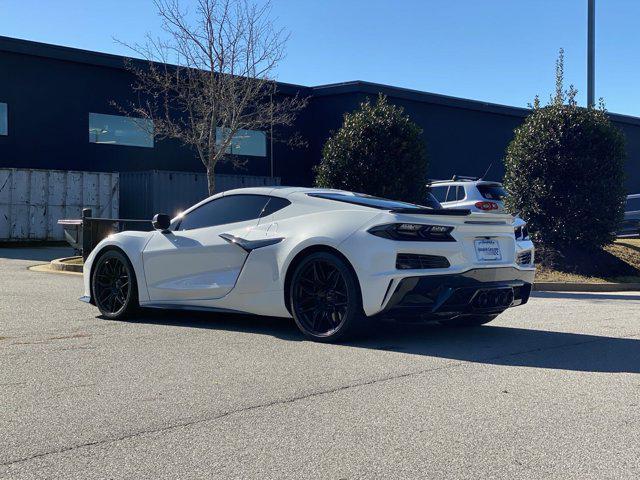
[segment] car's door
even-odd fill
[[[227,294],[234,286],[248,253],[237,245],[219,237],[224,233],[249,229],[257,224],[260,214],[269,200],[269,196],[259,195],[241,195],[224,196],[214,199],[189,212],[167,232],[156,231],[143,251],[143,260],[146,281],[151,301],[171,301],[220,298]]]

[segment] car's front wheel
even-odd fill
[[[101,255],[96,261],[96,265],[93,271],[92,282],[92,290],[95,303],[102,315],[107,318],[112,319],[124,318],[133,313],[138,306],[137,289],[135,274],[132,266],[124,254],[116,250],[110,250]]]
[[[347,339],[358,331],[364,318],[361,296],[356,276],[343,259],[329,252],[316,252],[307,256],[296,266],[292,276],[289,295],[292,314],[297,325],[304,335],[316,341],[331,342]]]

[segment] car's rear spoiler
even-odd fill
[[[467,209],[447,209],[439,208],[441,209],[421,208],[396,208],[394,209],[390,209],[391,213],[409,214],[418,215],[433,215],[456,216],[467,216],[471,214],[471,210]]]

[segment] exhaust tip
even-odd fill
[[[491,290],[479,291],[473,301],[473,306],[480,309],[502,307],[507,308],[513,303],[514,295],[513,289],[500,289],[498,290]]]

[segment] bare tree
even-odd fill
[[[282,30],[275,29],[270,19],[270,5],[257,6],[248,0],[197,0],[194,11],[183,9],[178,0],[154,0],[166,38],[156,39],[148,35],[145,44],[125,44],[146,60],[143,65],[132,61],[127,64],[137,77],[134,87],[140,101],[125,108],[129,116],[152,121],[154,136],[158,138],[173,138],[194,149],[207,171],[209,193],[213,195],[215,187],[215,167],[220,160],[230,160],[237,165],[242,163],[233,152],[238,143],[237,136],[241,130],[272,130],[274,126],[291,126],[298,112],[306,106],[306,98],[278,94],[277,85],[273,78],[277,64],[284,57],[284,46],[289,36]],[[147,120],[140,125],[152,125]]]

